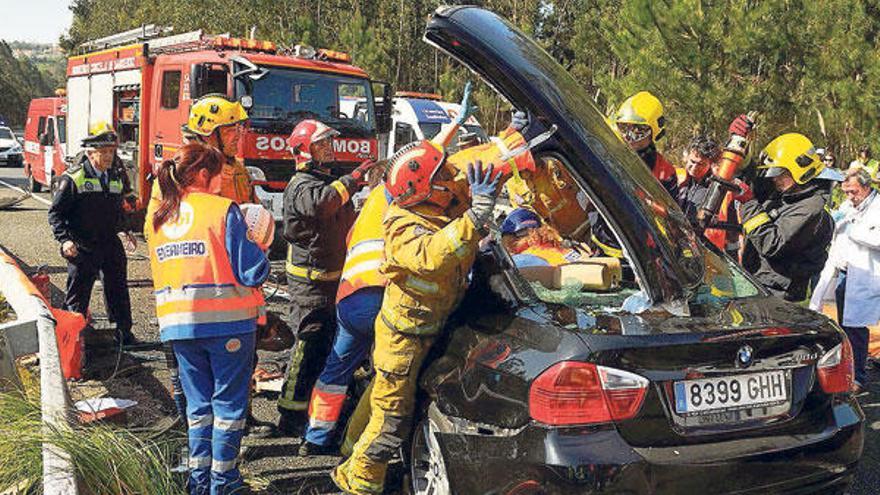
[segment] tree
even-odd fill
[[[35,65],[28,60],[16,58],[8,44],[0,39],[0,92],[3,96],[0,100],[0,114],[6,118],[8,124],[16,127],[24,125],[29,103],[32,98],[52,95],[54,89]]]
[[[878,14],[867,9],[868,2],[853,0],[808,2],[775,0],[731,0],[716,2],[689,0],[654,2],[643,0],[625,2],[593,0],[578,21],[579,32],[574,41],[586,48],[573,50],[578,54],[588,54],[578,61],[578,71],[591,77],[590,83],[603,89],[615,104],[642,88],[653,92],[665,103],[670,130],[669,147],[679,147],[695,132],[704,131],[723,137],[726,125],[735,115],[752,109],[760,111],[760,136],[763,143],[783,132],[798,131],[810,136],[817,144],[841,145],[849,150],[876,129],[877,120],[866,103],[880,97],[880,84],[866,76],[877,72],[876,45]],[[609,48],[596,47],[596,38]],[[589,57],[591,51],[599,55],[598,61]],[[599,37],[587,40],[586,32]],[[824,119],[824,136],[819,115]]]
[[[877,57],[880,7],[865,0],[483,0],[481,4],[505,17],[532,36],[580,80],[607,113],[629,95],[646,88],[665,102],[670,130],[666,148],[680,148],[694,132],[709,132],[723,139],[726,125],[735,115],[752,109],[761,111],[760,137],[765,141],[784,131],[801,131],[823,145],[829,144],[848,152],[871,137],[879,125],[873,108],[880,95],[880,62]],[[352,52],[355,62],[376,79],[388,81],[401,90],[436,91],[453,101],[459,98],[465,81],[472,76],[456,62],[422,43],[425,21],[442,0],[255,0],[73,0],[74,21],[62,44],[70,51],[84,41],[150,23],[174,26],[177,32],[201,28],[209,32],[245,36],[254,26],[258,37],[270,39],[288,47],[300,42]],[[475,95],[481,120],[492,131],[505,124],[507,105],[487,87],[478,86]]]

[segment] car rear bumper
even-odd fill
[[[442,428],[438,439],[444,454],[454,493],[497,493],[501,495],[564,494],[680,494],[684,493],[715,494],[842,494],[850,482],[863,448],[863,413],[854,400],[835,406],[834,417],[822,432],[795,436],[775,437],[670,448],[637,449],[628,445],[614,428],[587,428],[551,429],[530,425],[506,436],[463,434]]]

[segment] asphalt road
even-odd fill
[[[129,424],[157,429],[168,424],[173,414],[173,406],[167,389],[168,373],[161,353],[154,351],[118,354],[113,348],[106,348],[93,357],[91,364],[91,379],[71,386],[73,400],[104,395],[137,400],[139,404],[128,415]],[[254,494],[298,493],[309,494],[336,493],[326,474],[339,460],[333,457],[298,458],[296,454],[299,438],[256,438],[252,436],[245,439],[246,450],[242,468]],[[47,223],[48,193],[40,193],[11,209],[0,211],[0,245],[20,259],[27,270],[43,264],[48,266],[53,289],[53,304],[60,305],[66,277],[64,260],[60,256],[58,246],[53,240]],[[880,492],[880,374],[872,368],[873,381],[868,395],[860,399],[867,417],[864,455],[850,495],[872,495]],[[157,341],[158,329],[155,321],[149,265],[142,242],[135,253],[129,256],[128,274],[136,336],[143,341]],[[25,187],[21,169],[0,168],[0,199],[21,195],[7,186]],[[277,418],[273,398],[261,395],[254,398],[254,414],[260,421],[275,422]],[[286,361],[285,354],[261,354],[261,364],[269,369]],[[98,286],[93,294],[92,312],[99,317],[105,314],[101,290]],[[269,298],[270,311],[284,312],[284,300]],[[171,428],[165,437],[183,439],[183,429]]]
[[[72,400],[103,396],[131,399],[139,403],[127,413],[128,425],[161,430],[170,424],[175,412],[169,389],[169,376],[162,352],[152,351],[119,354],[114,347],[105,347],[90,356],[88,380],[70,385]],[[317,493],[337,493],[327,475],[339,460],[334,457],[318,457],[307,459],[296,457],[299,438],[263,438],[248,437],[242,470],[254,493],[262,494]],[[0,244],[20,261],[25,270],[32,270],[41,265],[47,265],[52,286],[52,301],[54,306],[62,306],[66,275],[66,263],[60,255],[58,245],[53,239],[47,221],[47,212],[50,198],[48,193],[39,193],[10,209],[0,211]],[[141,342],[156,342],[160,338],[156,321],[149,264],[144,243],[140,242],[135,254],[129,255],[128,270],[129,290],[132,302],[133,331]],[[26,183],[20,168],[0,168],[0,201],[22,195],[8,186],[24,188]],[[260,395],[253,400],[254,416],[261,421],[277,423],[277,414],[272,396]],[[92,295],[91,312],[99,321],[106,315],[101,287],[98,283]],[[271,370],[283,366],[287,359],[287,354],[261,353],[261,366]],[[184,429],[174,427],[164,434],[164,438],[184,440]],[[284,299],[269,299],[270,311],[283,312],[286,306]],[[88,340],[101,345],[110,340],[110,331],[104,331]]]

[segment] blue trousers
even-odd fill
[[[837,307],[838,321],[845,332],[849,340],[853,350],[854,372],[854,380],[863,386],[867,385],[867,373],[865,368],[867,361],[870,333],[868,327],[849,327],[843,325],[843,318],[845,305],[846,291],[846,274],[842,273],[839,277],[835,292],[835,296]]]
[[[173,348],[179,364],[180,381],[186,398],[186,413],[188,421],[189,465],[190,469],[189,490],[190,495],[226,495],[241,489],[243,484],[236,462],[245,426],[255,345],[255,334],[251,332],[232,336],[181,340],[174,341]]]
[[[309,443],[326,446],[333,442],[335,430],[347,395],[347,389],[351,382],[354,372],[367,356],[373,344],[375,320],[380,310],[384,292],[383,287],[370,287],[357,291],[337,303],[337,330],[330,354],[312,392],[309,408],[309,423],[305,437]]]

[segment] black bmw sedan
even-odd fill
[[[619,241],[630,278],[597,290],[574,286],[551,289],[519,269],[501,243],[495,243],[479,257],[468,294],[453,318],[435,357],[421,375],[424,407],[414,432],[411,463],[414,494],[759,494],[844,493],[862,452],[864,414],[851,394],[852,352],[842,331],[826,317],[770,296],[727,257],[699,239],[675,203],[635,154],[617,139],[578,83],[533,40],[493,13],[476,7],[439,8],[427,25],[425,40],[460,61],[514,106],[528,114],[527,139],[553,130],[551,137],[532,150],[537,163],[559,165],[586,210],[598,211]]]

